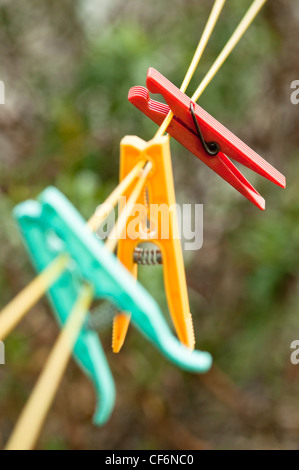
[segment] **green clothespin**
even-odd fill
[[[67,253],[71,259],[67,268],[49,290],[49,298],[59,323],[63,325],[79,293],[83,280],[89,282],[93,287],[96,299],[106,299],[113,303],[118,310],[132,312],[132,320],[136,327],[170,360],[183,369],[200,373],[205,372],[211,367],[212,359],[208,352],[190,351],[173,336],[156,302],[149,294],[128,272],[115,257],[86,225],[84,220],[63,194],[53,187],[49,187],[39,196],[37,201],[30,200],[20,204],[14,210],[23,238],[37,272],[44,270],[57,256]],[[90,378],[94,385],[97,396],[97,408],[94,418],[95,424],[103,424],[109,417],[115,401],[115,389],[113,379],[97,334],[85,327],[81,332],[74,349],[74,357],[83,370]]]

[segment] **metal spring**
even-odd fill
[[[201,131],[195,112],[194,103],[190,101],[190,110],[195,127],[196,127],[197,133],[203,148],[206,153],[210,156],[215,156],[219,153],[220,149],[220,147],[218,143],[213,141],[207,142],[205,140]]]
[[[136,248],[134,251],[133,259],[136,264],[143,265],[159,265],[163,264],[162,255],[161,251],[158,248],[157,250],[151,249]]]

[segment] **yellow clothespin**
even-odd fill
[[[139,244],[147,241],[156,244],[162,253],[164,281],[167,300],[174,327],[181,342],[189,348],[193,350],[195,342],[192,318],[190,312],[181,243],[179,237],[177,214],[175,208],[175,195],[169,141],[169,137],[165,136],[146,142],[135,136],[126,136],[121,142],[120,169],[120,182],[129,174],[139,161],[148,161],[152,163],[152,168],[147,176],[146,185],[147,196],[141,195],[135,204],[140,204],[139,208],[147,204],[143,219],[139,215],[139,231],[134,233],[130,229],[130,225],[136,227],[136,222],[134,223],[134,214],[127,219],[127,230],[125,236],[119,239],[117,257],[129,271],[137,278],[137,264],[134,260],[134,252]],[[125,339],[130,320],[129,311],[117,314],[114,320],[112,346],[114,352],[119,352]],[[162,204],[169,209],[163,212],[161,218],[157,209]],[[125,196],[129,197],[132,186],[126,191]]]

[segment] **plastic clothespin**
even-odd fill
[[[133,276],[137,278],[137,265],[134,261],[134,252],[138,244],[147,241],[156,244],[161,250],[163,262],[163,271],[165,288],[169,309],[176,332],[181,342],[189,348],[193,350],[195,342],[192,318],[190,311],[181,243],[179,238],[177,214],[175,204],[175,194],[169,142],[169,138],[165,136],[155,140],[147,142],[135,136],[127,136],[121,141],[120,164],[120,180],[121,182],[140,160],[148,160],[152,162],[152,169],[147,177],[146,188],[149,206],[164,207],[165,211],[160,218],[158,213],[151,210],[141,226],[137,235],[133,237],[127,232],[125,237],[119,239],[117,255],[122,264],[130,271]],[[129,314],[120,314],[115,317],[113,328],[113,351],[118,352],[123,344],[126,334],[130,319]],[[145,205],[143,193],[138,199],[137,204]],[[129,227],[132,217],[127,220],[127,227]],[[130,189],[125,196],[129,195]]]
[[[284,176],[231,132],[195,103],[155,69],[150,68],[147,75],[146,88],[137,86],[132,88],[129,93],[129,101],[157,124],[161,125],[168,113],[172,111],[174,116],[167,129],[168,133],[253,203],[261,209],[265,210],[265,200],[245,178],[229,159],[228,156],[232,159],[251,169],[279,186],[284,188],[286,184]],[[149,92],[162,95],[166,101],[167,105],[150,99]]]
[[[119,309],[132,312],[132,319],[137,328],[166,356],[179,367],[194,372],[205,372],[210,368],[212,360],[209,353],[198,351],[192,352],[182,345],[171,333],[156,302],[139,283],[137,283],[112,253],[107,250],[104,245],[86,225],[85,221],[72,205],[56,188],[49,187],[39,196],[37,201],[30,200],[20,204],[15,208],[14,213],[19,225],[26,246],[37,271],[41,271],[58,256],[66,253],[70,258],[69,266],[49,290],[49,297],[59,324],[65,324],[83,281],[88,282],[92,285],[95,293],[95,299],[103,298],[110,301]],[[92,330],[84,328],[81,332],[74,349],[74,357],[83,370],[93,382],[97,396],[97,409],[93,419],[96,424],[103,424],[109,417],[115,401],[115,388],[113,379],[97,334]]]

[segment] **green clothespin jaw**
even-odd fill
[[[69,266],[49,291],[49,297],[60,325],[65,322],[84,280],[93,285],[96,299],[106,299],[113,303],[118,310],[132,312],[132,320],[136,327],[171,361],[185,370],[202,373],[208,371],[213,361],[209,353],[198,351],[190,351],[173,336],[156,302],[149,294],[129,273],[88,227],[82,217],[65,197],[55,187],[49,187],[39,196],[37,201],[27,201],[18,205],[14,211],[24,240],[33,262],[38,272],[43,270],[59,255],[66,253],[70,256]],[[98,405],[94,420],[100,424],[108,418],[114,403],[115,393],[113,381],[106,359],[96,333],[87,329],[83,329],[74,349],[74,357],[93,382],[97,393]]]

